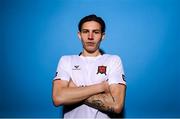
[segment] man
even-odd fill
[[[79,28],[78,36],[82,43],[83,51],[79,55],[63,56],[61,58],[58,65],[56,75],[53,81],[53,92],[52,96],[53,100],[55,106],[59,106],[64,105],[64,118],[109,118],[108,113],[117,114],[121,112],[124,104],[125,93],[126,87],[126,83],[124,79],[124,73],[122,64],[121,60],[118,56],[114,55],[104,54],[100,49],[100,42],[104,39],[105,35],[105,24],[103,20],[95,15],[90,15],[85,17],[80,20],[78,28]]]

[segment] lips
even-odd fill
[[[91,42],[86,42],[86,45],[90,46],[94,46],[95,43]]]

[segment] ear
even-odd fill
[[[105,37],[105,33],[102,33],[102,39],[101,39],[102,41]]]
[[[78,32],[78,37],[81,41],[81,34],[82,33]]]

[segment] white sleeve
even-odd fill
[[[70,72],[69,74],[70,70],[70,57],[66,56],[62,56],[59,61],[58,66],[56,72],[56,76],[55,74],[54,80],[58,79],[65,80],[69,81],[70,77]]]
[[[112,55],[111,63],[113,64],[110,64],[110,71],[108,76],[108,80],[109,84],[118,84],[118,83],[126,85],[125,77],[123,67],[121,60],[119,56],[114,55],[113,57]]]

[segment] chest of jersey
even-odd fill
[[[71,74],[71,78],[76,85],[79,86],[83,86],[95,84],[99,83],[108,79],[108,73],[110,69],[109,67],[109,63],[108,60],[103,59],[91,60],[86,60],[79,58],[75,58],[77,59],[73,59],[71,63],[71,69],[72,67]]]

